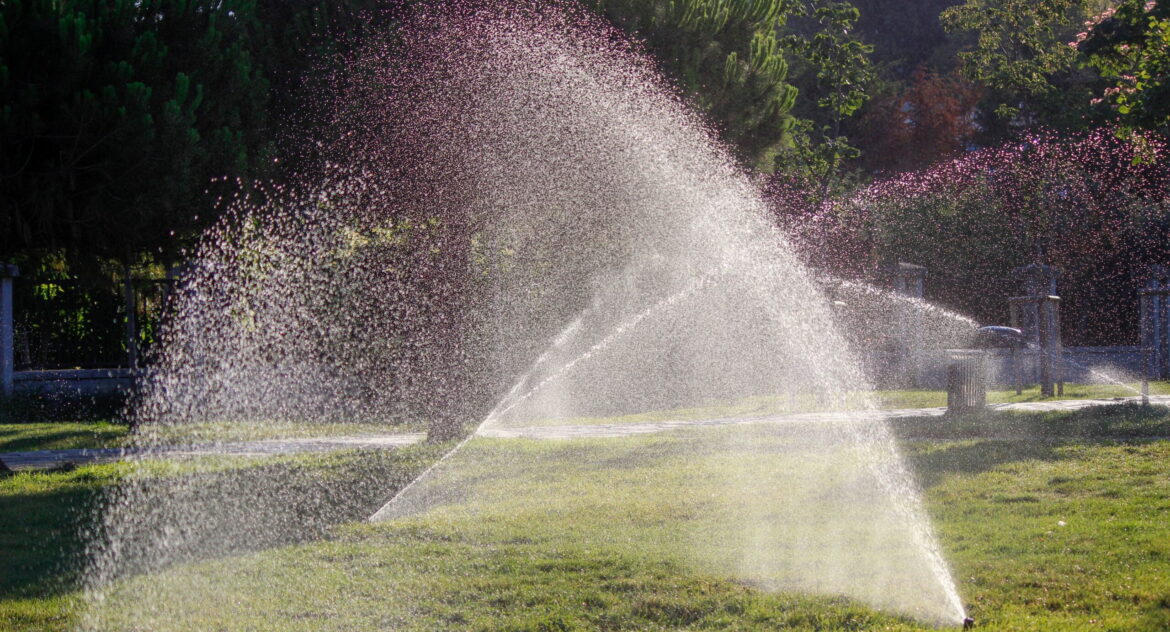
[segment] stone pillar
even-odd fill
[[[134,289],[130,266],[126,264],[124,268],[123,291],[123,296],[126,313],[125,326],[125,341],[127,352],[127,365],[131,372],[135,371],[138,367],[138,342],[136,296]]]
[[[924,285],[927,274],[927,268],[919,265],[904,262],[900,262],[888,269],[888,274],[894,291],[907,296],[920,299],[924,297]]]
[[[892,361],[896,373],[901,376],[900,380],[907,386],[916,387],[921,385],[921,376],[924,364],[923,349],[923,313],[919,306],[899,301],[895,312],[892,316],[896,323],[895,334],[899,348]],[[885,273],[891,289],[896,293],[913,299],[922,300],[924,296],[925,280],[928,274],[927,268],[911,263],[899,262],[886,268]]]
[[[1036,359],[1036,377],[1040,384],[1042,396],[1063,395],[1063,350],[1060,333],[1059,296],[1055,295],[1059,272],[1050,266],[1039,264],[1032,264],[1015,270],[1016,275],[1020,278],[1023,296],[1009,298],[1012,326],[1021,329],[1030,350],[1034,352]]]
[[[1140,303],[1141,343],[1145,377],[1149,379],[1170,379],[1170,312],[1170,272],[1164,266],[1151,266],[1148,280],[1144,288],[1139,291]]]
[[[7,397],[12,395],[15,363],[14,350],[13,283],[13,279],[19,276],[19,270],[16,265],[0,263],[0,395]]]

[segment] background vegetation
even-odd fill
[[[870,183],[928,170],[981,149],[1003,147],[1043,131],[1058,145],[1069,134],[1102,129],[1142,146],[1157,145],[1170,129],[1170,98],[1166,98],[1170,35],[1170,3],[1165,0],[915,0],[907,3],[876,0],[577,0],[642,43],[687,99],[705,114],[743,166],[769,180],[779,221],[790,226],[833,225],[842,230],[817,232],[808,249],[846,253],[842,273],[865,276],[883,261],[916,256],[939,272],[986,269],[990,253],[1005,253],[1005,267],[1041,260],[1069,268],[1074,279],[1083,263],[1064,256],[1043,239],[1020,243],[1012,230],[983,231],[969,252],[922,248],[958,230],[929,207],[903,206],[891,212],[838,204]],[[269,190],[320,169],[320,150],[336,133],[320,97],[346,66],[349,51],[390,38],[417,0],[114,0],[11,0],[0,6],[0,261],[18,262],[29,276],[83,282],[115,297],[122,276],[158,277],[185,260],[187,249],[233,196]],[[1130,295],[1148,263],[1166,263],[1166,255],[1117,238],[1109,246],[1122,252],[1106,274]],[[978,313],[992,276],[981,276],[938,297],[958,310]],[[1137,229],[1160,239],[1167,235],[1163,188],[1137,201],[1149,208]],[[1085,217],[1064,208],[1050,212],[1042,229],[1056,234]],[[1089,342],[1126,342],[1133,328],[1112,326],[1080,337]],[[922,237],[917,251],[883,239],[908,225]],[[1072,302],[1066,323],[1076,323],[1098,306]],[[960,224],[970,218],[960,203],[949,215]],[[1155,150],[1144,160],[1162,161]]]

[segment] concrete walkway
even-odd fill
[[[47,469],[66,465],[116,461],[125,459],[171,457],[214,454],[257,456],[320,452],[348,449],[392,449],[417,443],[425,439],[424,432],[389,435],[280,439],[231,443],[148,448],[79,449],[0,453],[0,460],[13,470]],[[481,428],[476,435],[494,438],[567,439],[576,438],[611,438],[663,432],[692,427],[710,427],[768,423],[800,423],[838,421],[844,418],[855,420],[881,420],[902,417],[942,416],[946,411],[944,407],[863,411],[802,413],[695,420],[671,420],[643,423]],[[1071,411],[1089,407],[1122,403],[1140,403],[1140,397],[1107,399],[1063,400],[989,405],[992,410],[1044,411]],[[1149,397],[1151,404],[1170,405],[1170,394]]]
[[[215,444],[206,444],[152,448],[132,448],[77,449],[0,453],[0,460],[12,470],[45,469],[71,464],[77,465],[118,461],[123,459],[174,457],[216,454],[247,456],[264,456],[333,451],[349,449],[392,449],[420,442],[425,439],[425,432],[389,435],[281,439]]]
[[[802,423],[840,421],[846,419],[858,421],[867,420],[883,420],[904,417],[921,417],[942,416],[946,411],[945,407],[907,409],[815,412],[696,420],[668,420],[657,422],[622,424],[564,425],[518,427],[486,427],[479,430],[477,435],[495,438],[563,439],[578,438],[609,438],[662,432],[689,427],[706,427],[769,423]],[[1071,400],[993,404],[987,407],[992,410],[1043,411],[1072,411],[1094,406],[1111,405],[1121,403],[1141,403],[1141,397]],[[1151,404],[1170,405],[1170,395],[1149,397]]]

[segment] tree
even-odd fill
[[[379,0],[256,0],[255,11],[258,33],[253,36],[256,59],[270,88],[268,106],[269,120],[281,122],[269,131],[280,152],[280,177],[285,178],[297,172],[311,172],[315,163],[321,160],[320,148],[332,132],[329,127],[333,119],[329,96],[335,92],[334,77],[362,47],[372,42],[393,42],[402,22],[417,0],[398,0],[390,4]]]
[[[793,12],[793,5],[785,0],[588,0],[585,4],[595,8],[622,30],[644,40],[648,51],[661,62],[665,71],[702,112],[707,113],[743,162],[763,171],[772,171],[777,154],[790,142],[790,131],[794,121],[790,113],[798,91],[787,82],[788,65],[777,32]]]
[[[253,58],[251,36],[257,29],[250,0],[13,0],[0,4],[0,232],[0,257],[62,251],[75,272],[83,274],[99,259],[115,259],[128,265],[144,250],[164,259],[173,257],[180,237],[207,219],[209,181],[216,176],[244,177],[262,172],[268,158],[267,83]]]
[[[800,97],[794,112],[799,118],[794,131],[794,150],[789,153],[788,160],[814,184],[815,194],[823,204],[843,163],[860,155],[841,130],[845,119],[855,114],[868,98],[866,90],[873,76],[868,56],[874,49],[852,34],[852,30],[861,13],[849,3],[826,0],[809,0],[795,8],[794,31],[782,39],[783,47],[800,62],[794,81],[800,89]]]
[[[978,131],[974,116],[975,108],[982,95],[981,87],[952,74],[941,75],[921,66],[911,78],[909,85],[895,93],[877,98],[862,117],[857,138],[867,150],[861,160],[867,171],[890,173],[922,168],[944,159],[953,158],[965,150]]]
[[[996,116],[985,121],[988,127],[1005,124],[1015,127],[1028,127],[1040,124],[1059,127],[1081,126],[1086,115],[1095,76],[1077,69],[1077,54],[1068,43],[1078,27],[1091,13],[1098,0],[969,0],[964,4],[951,7],[941,13],[939,19],[949,32],[973,32],[976,37],[973,47],[958,54],[964,74],[970,79],[991,88],[989,106]]]
[[[910,260],[928,267],[936,281],[932,298],[983,323],[1004,322],[1007,306],[1004,298],[1019,289],[1011,270],[1037,260],[1063,269],[1061,285],[1063,330],[1070,344],[1129,344],[1135,337],[1134,301],[1148,265],[1163,262],[1170,253],[1170,198],[1167,186],[1170,176],[1165,143],[1152,134],[1138,133],[1142,138],[1119,138],[1110,127],[1079,133],[1033,133],[998,147],[966,153],[961,157],[875,183],[843,203],[870,223],[877,260]],[[1134,161],[1138,155],[1150,156],[1148,160]]]
[[[1170,131],[1170,1],[1126,0],[1114,9],[1110,9],[1092,19],[1090,30],[1079,34],[1073,45],[1087,58],[1085,62],[1113,81],[1113,85],[1104,90],[1096,101],[1108,100],[1115,106],[1121,122],[1128,127]]]
[[[885,78],[892,81],[905,81],[920,66],[925,65],[937,72],[945,73],[954,69],[955,50],[959,42],[953,35],[949,36],[937,18],[942,11],[956,4],[956,0],[915,0],[911,3],[904,0],[850,0],[860,13],[856,26],[858,34],[875,47],[871,57],[874,64],[880,67]]]

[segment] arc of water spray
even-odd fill
[[[587,360],[597,352],[607,347],[613,342],[638,325],[647,318],[667,308],[675,305],[680,301],[708,285],[712,275],[704,275],[686,286],[681,290],[658,301],[633,317],[619,324],[608,334],[579,356],[575,358],[522,394],[509,403],[505,404],[531,376],[531,370],[521,378],[508,394],[488,415],[480,425],[479,429],[486,427],[517,406],[530,398],[549,384],[562,378],[581,362]]]
[[[377,511],[368,518],[369,523],[392,518],[394,509],[414,486],[425,479],[483,429],[551,383],[562,378],[580,363],[587,360],[599,351],[604,349],[636,327],[648,318],[678,303],[709,284],[714,275],[706,274],[697,278],[682,289],[657,301],[649,307],[615,326],[613,330],[581,354],[519,396],[514,396],[531,378],[532,372],[547,356],[548,351],[541,355],[527,372],[521,377],[500,402],[476,427],[474,431],[470,433],[418,476],[395,494]],[[581,318],[580,314],[563,332],[568,333]]]

